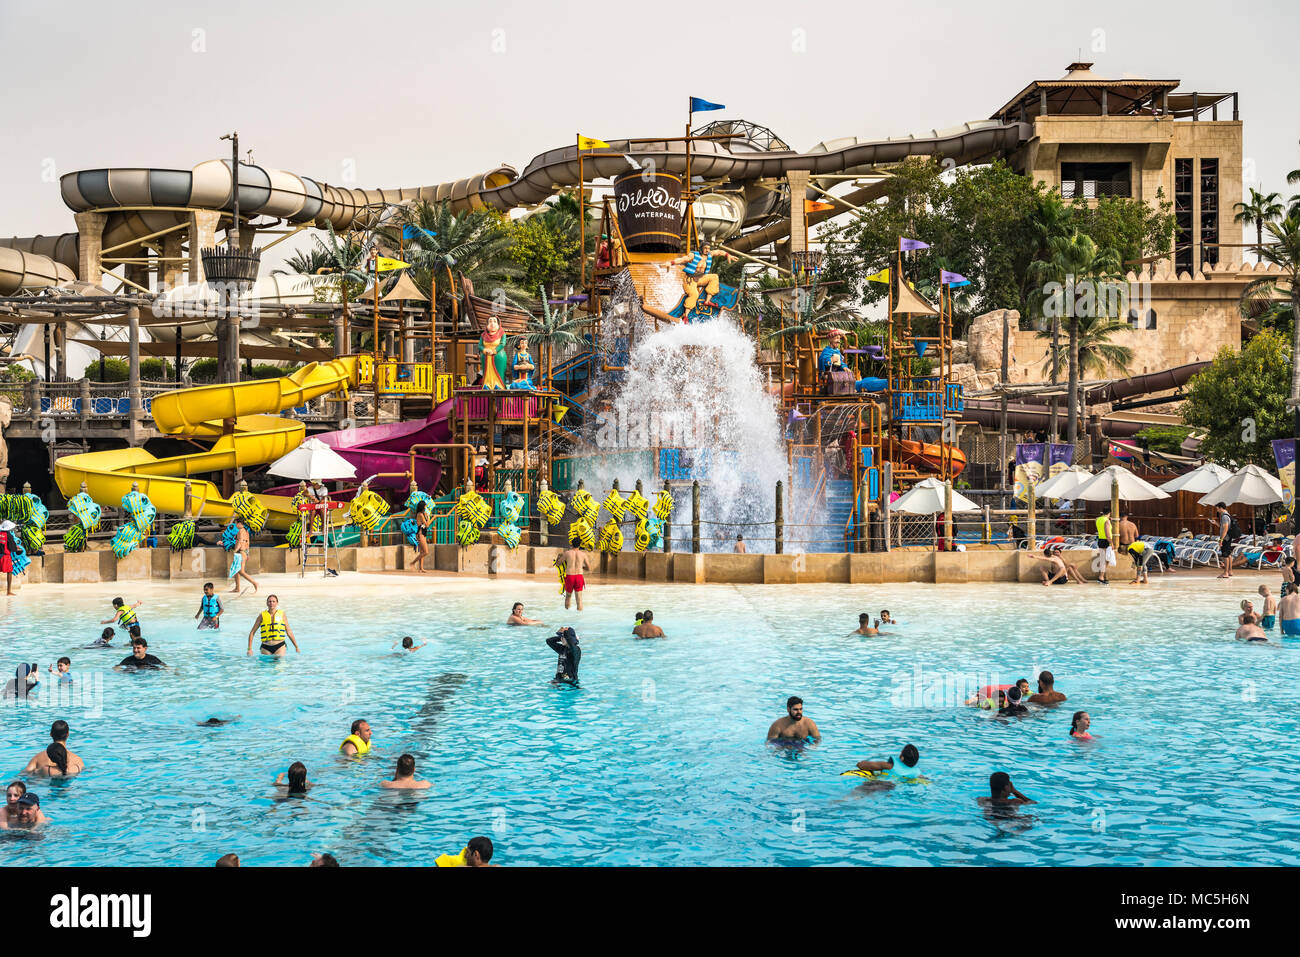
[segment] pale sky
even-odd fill
[[[41,2],[0,0],[0,58],[4,79],[4,148],[0,152],[0,235],[51,234],[76,228],[50,174],[110,166],[188,167],[229,152],[218,136],[236,128],[255,161],[340,186],[410,187],[460,178],[505,163],[521,170],[537,152],[572,143],[576,132],[604,138],[681,134],[689,94],[726,104],[725,112],[697,115],[697,123],[727,116],[766,125],[798,150],[838,136],[897,137],[986,118],[1031,80],[1059,78],[1080,54],[1100,75],[1182,79],[1182,91],[1240,91],[1248,184],[1291,195],[1284,173],[1300,166],[1299,66],[1288,50],[1300,27],[1300,3],[1265,0],[1247,3],[1013,2],[883,4],[858,2],[598,3],[563,0],[386,3],[298,2]]]

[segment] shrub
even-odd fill
[[[115,383],[126,382],[129,377],[129,368],[128,363],[125,359],[105,357],[101,360],[94,360],[88,364],[83,372],[83,376],[93,382],[102,382]],[[103,365],[103,374],[101,378],[101,361]]]

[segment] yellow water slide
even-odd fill
[[[208,449],[160,459],[140,447],[68,455],[55,462],[55,480],[64,497],[76,495],[83,481],[90,496],[100,504],[116,506],[135,482],[161,513],[181,515],[185,509],[186,477],[272,462],[296,448],[305,439],[305,424],[277,414],[328,393],[346,390],[357,383],[358,357],[352,356],[308,365],[289,376],[275,379],[203,386],[160,395],[152,400],[152,415],[159,429],[171,435],[214,441]],[[192,516],[226,520],[234,514],[230,503],[211,482],[191,480]],[[286,496],[255,496],[270,511],[266,527],[285,530],[299,515]],[[233,419],[233,432],[223,435],[226,419]]]

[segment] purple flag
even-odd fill
[[[941,270],[941,284],[947,284],[953,286],[962,286],[970,284],[970,280],[959,274],[945,270]]]
[[[910,251],[929,248],[929,244],[911,238],[900,237],[900,251]]]

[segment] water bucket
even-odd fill
[[[680,250],[682,237],[681,178],[674,173],[630,171],[614,180],[614,194],[619,228],[626,246],[630,250],[644,252],[676,252]]]

